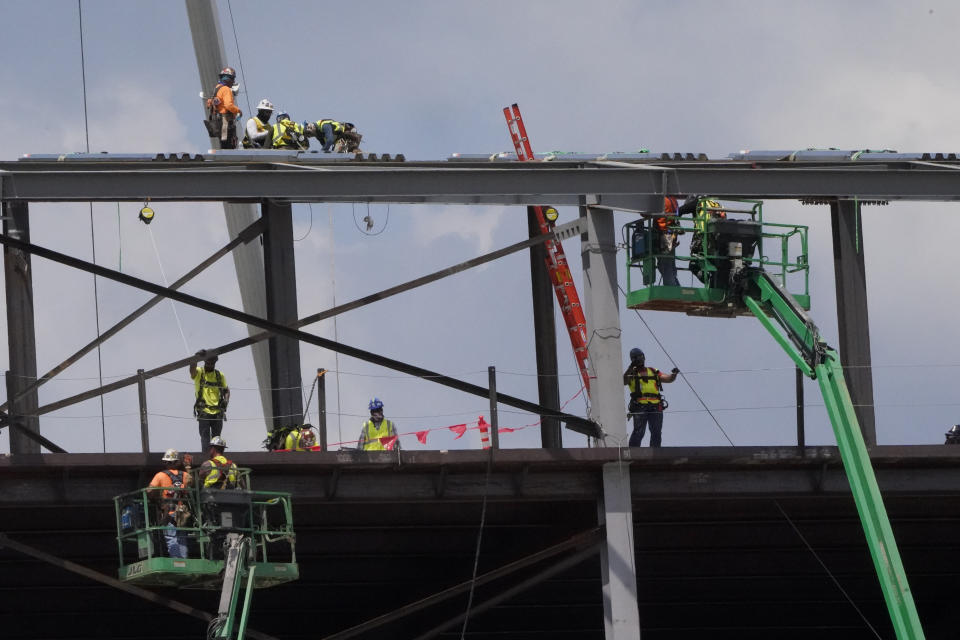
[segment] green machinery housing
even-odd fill
[[[238,489],[204,489],[194,473],[192,485],[183,488],[149,487],[114,497],[115,507],[120,580],[145,587],[174,587],[221,591],[219,615],[212,620],[207,634],[207,638],[243,638],[253,591],[297,580],[299,576],[296,554],[290,493],[251,491],[249,469],[240,469]],[[175,530],[187,541],[188,558],[168,557],[163,535],[170,530],[168,510],[175,503],[177,511]],[[174,492],[174,498],[163,498],[163,491]],[[240,595],[243,590],[245,595],[241,606]]]
[[[839,354],[822,340],[817,327],[807,312],[810,307],[807,226],[764,223],[761,201],[720,201],[708,197],[697,200],[691,225],[675,212],[650,213],[624,226],[624,238],[627,249],[627,306],[635,309],[658,310],[717,317],[755,316],[805,375],[818,381],[896,635],[899,640],[917,640],[925,637],[846,383]],[[675,260],[678,272],[690,272],[690,286],[664,286],[657,283],[658,262]],[[685,254],[664,239],[690,237],[689,251]]]

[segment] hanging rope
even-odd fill
[[[369,236],[376,236],[381,234],[386,230],[390,217],[390,205],[387,203],[386,216],[383,227],[379,231],[373,232],[362,229],[356,218],[355,203],[351,203],[353,220],[356,228],[364,235]],[[373,219],[370,215],[370,204],[366,203],[367,215],[363,220],[372,227],[373,223]]]
[[[83,37],[82,14],[82,2],[78,0],[78,10],[82,81],[85,145],[86,152],[90,153],[88,114],[85,72],[85,53]],[[100,339],[99,305],[97,276],[93,275],[95,310],[95,322],[97,338]],[[89,210],[92,256],[92,262],[96,265],[96,253],[93,211],[93,205],[90,201]],[[102,441],[103,452],[106,453],[105,420],[105,415],[103,395],[100,394]],[[98,342],[97,349],[98,373],[101,388],[103,386],[102,377],[102,358],[101,347]]]
[[[293,242],[298,242],[303,240],[309,235],[312,230],[313,220],[313,214],[312,203],[308,203],[309,207],[310,217],[310,221],[308,229],[304,235],[300,238],[295,238]]]

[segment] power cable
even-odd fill
[[[85,72],[85,51],[83,38],[82,15],[82,0],[78,0],[78,12],[81,65],[85,140],[86,153],[90,153],[88,114]],[[96,332],[98,341],[100,337],[99,304],[97,277],[94,273],[93,279],[95,308],[95,320]],[[95,232],[94,228],[93,205],[91,200],[89,207],[92,255],[92,262],[96,264]],[[105,420],[105,414],[103,394],[101,392],[100,397],[103,453],[106,453]],[[97,357],[100,386],[103,387],[102,376],[102,360],[101,345],[97,343]]]
[[[735,446],[732,440],[723,428],[708,406],[689,381],[681,371],[680,376],[684,381],[707,412],[717,427],[721,432],[731,446]],[[638,309],[634,309],[637,316],[639,318],[655,341],[670,361],[673,366],[678,368],[676,363],[649,325],[640,313]],[[618,288],[625,299],[627,295],[622,286],[618,284]]]
[[[241,79],[242,83],[245,88],[244,93],[246,103],[248,107],[248,113],[252,115],[253,111],[251,107],[249,96],[249,91],[246,87],[246,83],[240,48],[232,10],[231,1],[227,0],[228,10],[230,16],[231,24],[238,56],[238,65],[240,69]]]

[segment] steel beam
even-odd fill
[[[6,548],[106,585],[134,596],[168,608],[183,614],[208,622],[216,616],[186,604],[160,595],[134,585],[129,584],[70,561],[61,558],[11,539],[4,534],[0,532],[0,548]],[[263,633],[248,629],[247,633],[253,638],[260,640],[278,640],[274,637]]]
[[[586,233],[581,236],[581,252],[583,268],[584,306],[588,337],[589,371],[591,378],[591,398],[590,417],[620,445],[626,437],[626,412],[623,389],[621,334],[617,277],[617,252],[613,213],[588,206],[581,206],[580,215],[585,222]]]
[[[839,341],[839,351],[844,367],[844,375],[865,442],[868,447],[877,445],[876,434],[866,281],[861,214],[859,202],[848,198],[830,204],[833,236],[834,264]]]
[[[10,435],[10,454],[40,453],[40,443],[26,436],[23,431],[40,432],[39,418],[37,417],[38,395],[35,388],[31,392],[23,393],[24,389],[33,384],[37,378],[36,348],[31,255],[17,248],[4,247],[4,262],[9,365],[7,391],[19,400],[13,403],[12,410],[23,428],[12,431]],[[29,243],[30,239],[29,213],[27,203],[4,203],[3,204],[3,233]]]
[[[489,396],[488,389],[410,364],[307,333],[260,318],[119,272],[0,234],[0,244],[22,250],[51,260],[156,294],[164,295],[174,300],[192,306],[263,329],[271,333],[289,337],[352,357],[485,398]],[[136,382],[139,377],[134,376],[73,397],[37,408],[36,413],[40,415]],[[597,425],[588,419],[560,412],[558,416],[569,428],[594,437],[600,436]],[[512,396],[497,393],[497,401],[503,404],[538,414],[547,411],[538,405]],[[146,372],[147,377],[158,375],[157,370]]]
[[[718,197],[771,199],[844,198],[927,201],[960,200],[960,187],[955,170],[911,167],[896,164],[848,167],[808,167],[802,166],[753,168],[749,162],[651,168],[598,167],[567,163],[522,163],[523,167],[507,167],[493,163],[477,166],[369,165],[350,163],[323,166],[323,170],[311,171],[296,168],[205,162],[117,162],[111,169],[66,161],[40,167],[23,163],[0,163],[3,199],[33,201],[142,201],[145,196],[155,201],[235,201],[258,202],[265,198],[305,202],[366,202],[481,204],[504,205],[532,204],[577,205],[582,193],[599,194],[594,207],[644,210],[641,196],[707,193]]]
[[[23,397],[28,393],[35,390],[59,374],[101,344],[116,334],[163,300],[165,296],[157,295],[152,298],[109,328],[102,332],[100,336],[92,341],[19,392],[16,399]],[[242,243],[247,243],[260,233],[260,221],[258,220],[243,230],[234,238],[223,247],[171,284],[170,288],[176,290],[204,271],[208,267]],[[0,404],[0,410],[7,409],[8,401]]]
[[[480,586],[518,571],[570,550],[592,548],[601,543],[603,536],[601,528],[596,528],[589,531],[579,533],[564,541],[536,552],[481,575],[474,580],[469,580],[407,605],[389,613],[377,617],[360,624],[327,636],[322,640],[346,640],[379,627],[468,591],[473,587]]]
[[[612,462],[603,465],[603,493],[598,505],[600,523],[606,527],[606,540],[601,549],[601,572],[604,613],[605,640],[639,640],[641,635],[637,597],[637,576],[634,550],[630,466],[629,462]]]
[[[261,206],[264,221],[263,246],[267,310],[267,320],[285,326],[294,326],[298,320],[295,260],[293,241],[292,210],[290,204],[264,201]],[[276,335],[269,339],[270,385],[273,411],[272,428],[302,422],[303,410],[299,339],[288,336]]]
[[[538,243],[530,247],[530,262],[532,295],[534,340],[538,379],[538,396],[540,405],[558,411],[560,407],[553,283],[546,267],[546,252],[544,244]],[[560,424],[552,415],[541,415],[541,443],[543,448],[562,448],[562,440]],[[527,207],[528,237],[533,238],[541,235],[538,219],[533,207]]]

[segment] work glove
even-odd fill
[[[676,367],[674,367],[671,371],[671,373],[675,375],[679,374],[680,370]]]

